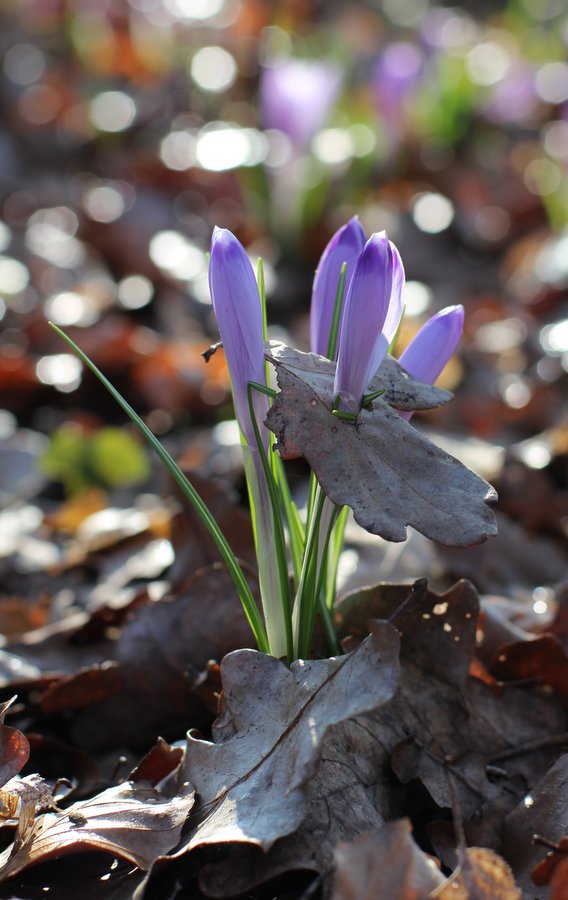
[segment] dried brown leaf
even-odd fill
[[[333,900],[416,900],[427,897],[433,890],[445,881],[433,859],[423,852],[411,838],[411,826],[409,820],[403,819],[386,824],[380,831],[361,835],[351,842],[338,844],[334,853],[336,866]]]
[[[356,521],[365,529],[390,541],[406,540],[406,525],[410,525],[431,539],[452,547],[462,547],[477,543],[496,533],[495,517],[486,504],[497,497],[488,483],[428,440],[410,425],[389,405],[390,386],[383,398],[374,399],[372,411],[362,409],[354,423],[333,417],[333,364],[314,355],[303,354],[280,345],[272,345],[267,357],[276,368],[280,390],[267,416],[266,425],[275,433],[282,457],[304,455],[315,473],[324,491],[336,505],[351,507]],[[397,393],[393,390],[398,408],[416,408],[423,388],[434,393],[437,389],[407,381]],[[370,391],[386,386],[384,376],[379,373],[372,382]],[[429,393],[429,406],[437,394]],[[390,377],[393,361],[388,361]]]
[[[536,680],[553,688],[560,701],[568,709],[568,656],[559,639],[553,635],[546,634],[532,640],[517,641],[500,648],[491,668],[495,677],[504,681],[525,680]]]
[[[73,727],[73,736],[81,746],[91,748],[112,747],[121,742],[136,746],[147,745],[160,733],[184,733],[189,721],[196,727],[209,727],[212,715],[199,691],[193,690],[193,684],[205,670],[209,659],[220,659],[226,653],[239,647],[250,645],[252,636],[242,608],[226,570],[217,566],[207,568],[198,573],[187,593],[143,606],[132,616],[123,628],[113,648],[113,653],[118,664],[117,675],[122,676],[123,686],[120,692],[93,704],[78,714]]]
[[[0,787],[4,785],[23,768],[29,757],[30,749],[28,741],[22,732],[15,728],[4,724],[5,715],[15,698],[0,704]]]
[[[252,651],[238,651],[227,656],[222,663],[225,708],[215,736],[221,741],[215,744],[190,736],[186,755],[186,776],[195,786],[201,802],[196,810],[201,819],[190,834],[185,849],[231,841],[247,841],[268,850],[277,839],[295,831],[307,814],[306,787],[317,770],[324,738],[330,727],[376,708],[393,697],[398,681],[398,640],[395,629],[386,623],[374,623],[371,636],[353,653],[335,659],[297,662],[290,669],[274,658]]]
[[[431,893],[430,897],[436,900],[521,900],[522,892],[515,883],[511,870],[505,861],[493,851],[485,848],[473,847],[467,849],[462,863],[449,879],[439,888]]]
[[[385,618],[397,626],[401,639],[401,656],[423,666],[431,673],[448,682],[457,685],[463,684],[467,678],[475,646],[477,621],[479,613],[479,596],[470,581],[461,580],[441,595],[427,589],[427,581],[423,580],[411,585],[378,584],[356,590],[342,596],[335,607],[334,616],[338,636],[343,639],[347,634],[359,636],[370,618]]]
[[[545,858],[540,861],[535,867],[532,872],[532,880],[536,886],[548,886],[556,877],[559,869],[568,866],[568,836],[563,837],[556,843],[555,843],[538,835],[533,836],[533,843],[540,845],[546,841],[546,845],[551,847],[546,854]],[[568,875],[568,870],[565,870],[565,875]]]
[[[0,817],[8,819],[18,818],[14,842],[14,847],[19,848],[29,837],[33,827],[36,811],[41,809],[59,812],[59,808],[56,803],[51,790],[42,777],[36,774],[31,774],[21,778],[17,776],[9,780],[0,792]]]
[[[503,694],[470,677],[461,685],[446,681],[407,660],[402,659],[400,687],[393,699],[372,712],[330,727],[323,740],[319,765],[305,788],[306,814],[295,831],[277,840],[268,851],[260,854],[258,846],[239,843],[236,851],[223,852],[222,862],[209,863],[200,872],[199,886],[206,895],[219,898],[249,893],[259,886],[288,873],[313,872],[328,889],[335,845],[370,830],[378,830],[389,820],[407,814],[409,792],[417,791],[422,817],[427,807],[424,787],[439,807],[451,808],[454,797],[449,780],[453,781],[468,839],[477,844],[487,840],[495,847],[499,845],[504,817],[526,793],[528,787],[546,771],[559,748],[538,746],[564,728],[564,717],[556,702],[523,688],[510,688]],[[258,803],[260,827],[263,823],[264,808],[286,802],[285,786],[279,780],[261,799],[253,791],[249,800]],[[235,724],[229,714],[223,724],[228,742],[235,739]],[[498,763],[498,778],[491,776],[491,761],[501,753],[514,753]],[[294,755],[289,753],[282,765],[293,778]],[[410,758],[403,769],[400,748],[406,740]],[[235,828],[232,833],[234,841],[246,841]],[[250,810],[242,803],[243,825]],[[238,821],[239,806],[232,810],[233,819]],[[250,692],[256,695],[256,682],[250,682]],[[402,787],[393,770],[408,787]],[[219,830],[219,842],[227,836]],[[243,754],[247,748],[242,735]],[[259,723],[267,713],[259,713]],[[212,807],[202,809],[205,816]],[[251,758],[252,768],[258,757]]]
[[[453,808],[454,802],[450,782],[452,778],[469,840],[477,844],[498,845],[504,815],[520,801],[529,787],[545,773],[558,754],[558,747],[548,740],[564,731],[564,718],[562,711],[554,701],[527,688],[509,688],[500,693],[477,679],[469,678],[458,688],[408,661],[404,661],[401,670],[400,689],[393,701],[367,716],[370,729],[392,754],[393,770],[402,783],[410,783],[417,779],[423,784],[437,805],[442,808]],[[491,775],[493,765],[499,768],[499,777]]]
[[[568,832],[568,753],[564,753],[541,779],[538,783],[531,785],[525,796],[512,812],[506,818],[504,828],[503,854],[511,866],[518,882],[530,896],[535,891],[532,876],[533,869],[542,859],[544,854],[542,845],[534,841],[534,834],[544,835],[549,841],[555,842],[560,841]]]
[[[0,880],[10,878],[31,865],[68,852],[75,852],[89,848],[106,851],[129,860],[141,869],[146,870],[158,856],[165,854],[178,842],[185,819],[193,803],[193,792],[188,784],[173,798],[166,797],[157,790],[141,787],[128,782],[108,789],[88,801],[75,804],[59,814],[50,813],[37,817],[22,846],[9,846],[0,856]]]
[[[448,403],[454,395],[450,392],[417,380],[407,373],[395,359],[387,356],[369,385],[368,394],[383,389],[383,398],[390,406],[406,411],[431,409]],[[333,380],[335,373],[335,363],[325,358],[312,353],[305,353],[291,348],[279,341],[268,341],[265,357],[279,370],[282,365],[287,371],[293,372],[310,384],[315,392],[323,399],[333,402]]]

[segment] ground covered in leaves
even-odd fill
[[[565,900],[568,880],[568,601],[567,214],[565,22],[561,4],[485,2],[450,8],[419,4],[350,2],[156,2],[62,3],[30,1],[1,5],[0,90],[0,439],[0,899],[185,900],[204,898],[375,900],[443,898]],[[48,329],[48,318],[65,327],[164,440],[197,485],[255,585],[253,546],[222,353],[205,364],[200,353],[217,337],[207,292],[207,252],[212,226],[229,227],[266,266],[271,336],[306,351],[313,268],[330,235],[356,213],[368,232],[386,228],[402,253],[409,283],[397,356],[426,317],[449,303],[464,303],[465,338],[438,386],[456,393],[453,402],[414,417],[416,448],[429,437],[496,487],[498,535],[468,550],[429,541],[410,527],[406,543],[389,544],[349,523],[335,620],[345,655],[329,660],[318,636],[310,660],[290,667],[251,651],[251,633],[214,547],[163,472],[156,469],[107,396]],[[305,184],[272,158],[223,158],[227,148],[264,146],[257,99],[261,67],[275,51],[326,58],[339,43],[346,50],[342,98],[311,149],[301,148]],[[359,520],[400,538],[402,518],[395,499],[387,516],[375,473],[343,474]],[[224,91],[212,91],[192,61],[202,47],[229,54],[236,73]],[[370,76],[377,59],[387,71],[392,46],[408,60],[429,54],[430,71],[407,83],[396,66],[376,95]],[[295,459],[287,463],[295,497],[305,496],[307,466]],[[385,446],[380,459],[399,466],[397,446]],[[328,132],[340,136],[350,151],[340,159]],[[424,516],[418,502],[405,498],[417,525]],[[220,9],[220,14],[194,18],[186,10]],[[334,474],[324,462],[318,475],[331,486]],[[315,456],[310,435],[301,453]],[[447,216],[436,232],[431,215]],[[290,391],[294,372],[280,375]]]
[[[444,590],[431,590],[424,578],[405,584],[384,583],[343,591],[335,619],[346,655],[286,665],[249,649],[251,637],[228,578],[188,510],[158,502],[93,512],[85,495],[20,528],[17,545],[1,560],[5,582],[15,588],[0,609],[9,636],[0,655],[4,702],[0,732],[3,823],[1,827],[0,897],[78,896],[97,898],[284,897],[332,896],[336,900],[370,897],[561,898],[566,879],[568,618],[566,590],[531,592],[531,602],[478,591],[465,579]],[[226,493],[204,482],[202,488],[213,508],[224,508],[225,525],[245,560],[253,558],[247,515],[238,505],[227,507]],[[512,525],[502,516],[503,534],[484,547],[483,569],[489,579]],[[24,567],[51,556],[51,562],[27,577],[28,594],[15,595]],[[351,529],[349,553],[368,553],[362,532]],[[423,565],[416,532],[407,549],[416,566]],[[48,610],[67,603],[70,610],[49,623]],[[30,519],[38,501],[10,512]],[[387,544],[375,549],[377,566]]]

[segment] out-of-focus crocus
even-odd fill
[[[417,45],[404,41],[391,43],[378,59],[373,70],[371,83],[378,114],[387,127],[385,131],[385,138],[399,138],[404,126],[405,106],[407,100],[421,83],[425,65],[425,54]]]
[[[353,217],[350,221],[336,232],[327,245],[322,255],[316,271],[313,285],[310,316],[310,342],[312,352],[327,357],[330,332],[336,298],[342,267],[346,263],[344,291],[346,294],[355,268],[356,261],[365,244],[365,235],[357,217]]]
[[[213,306],[230,374],[236,416],[242,433],[248,445],[255,451],[256,442],[249,409],[247,384],[252,381],[266,385],[265,365],[263,356],[262,309],[257,284],[252,266],[244,248],[230,231],[216,227],[213,232],[209,273],[209,283]],[[257,391],[253,391],[253,402],[257,421],[264,440],[268,443],[268,432],[262,424],[268,410],[268,398]]]
[[[529,118],[534,112],[539,100],[536,89],[534,67],[524,60],[517,59],[512,62],[504,76],[491,87],[489,100],[483,105],[481,112],[490,120],[499,124],[508,123],[521,123]]]
[[[433,385],[456,350],[462,335],[464,320],[464,310],[462,305],[454,305],[443,309],[428,320],[418,332],[399,358],[399,362],[407,372],[415,378],[426,383]],[[400,413],[407,420],[411,419],[412,412]]]
[[[264,129],[276,129],[286,134],[298,150],[305,150],[324,123],[338,96],[341,84],[341,73],[338,67],[328,62],[313,60],[284,59],[262,69],[260,81],[260,105],[262,122]]]
[[[339,398],[339,410],[356,414],[361,406],[363,395],[384,357],[396,333],[402,313],[402,294],[405,278],[403,265],[397,249],[384,232],[372,234],[358,257],[345,301],[339,336],[339,350],[334,387],[334,395]]]

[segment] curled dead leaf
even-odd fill
[[[7,711],[16,698],[13,697],[0,705],[0,786],[4,785],[20,771],[28,760],[30,752],[29,742],[21,731],[13,727],[5,725],[4,721]]]
[[[193,803],[193,790],[186,783],[174,797],[165,796],[157,790],[127,782],[107,789],[89,800],[72,805],[63,812],[51,812],[37,817],[27,832],[22,843],[9,846],[0,856],[0,880],[6,880],[33,864],[66,853],[89,849],[102,850],[127,859],[143,870],[147,870],[156,858],[166,853],[178,842],[187,814]]]

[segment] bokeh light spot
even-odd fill
[[[29,217],[26,233],[26,245],[31,252],[62,268],[74,268],[80,266],[86,258],[86,250],[83,244],[73,236],[79,226],[77,216],[68,207],[54,207],[56,208],[38,210]]]
[[[186,131],[173,131],[163,138],[160,147],[160,157],[165,166],[170,169],[178,171],[182,171],[187,169],[196,163],[196,152],[197,140],[193,135]]]
[[[404,305],[405,315],[412,317],[421,315],[428,310],[432,302],[433,295],[431,289],[422,282],[410,280],[406,282],[403,301]]]
[[[534,159],[526,166],[524,173],[524,181],[528,189],[534,194],[541,196],[548,196],[554,193],[560,185],[562,177],[559,167],[553,161],[543,157]]]
[[[185,236],[176,231],[168,230],[157,233],[151,240],[149,247],[149,254],[152,261],[157,266],[177,278],[184,280],[190,280],[199,276],[206,267],[206,257],[203,251],[188,240]]]
[[[219,92],[227,89],[234,83],[237,73],[237,67],[234,57],[224,48],[216,46],[208,46],[200,49],[194,56],[191,63],[191,75],[196,84],[204,90],[212,92]]]
[[[202,168],[212,171],[222,171],[244,166],[255,165],[263,161],[268,152],[268,142],[265,136],[254,129],[246,129],[219,123],[214,123],[205,127],[200,133],[198,138],[196,154],[197,161]]]
[[[568,63],[564,62],[548,62],[537,71],[535,79],[535,89],[540,98],[545,102],[555,104],[563,103],[568,100]]]
[[[418,228],[427,233],[436,234],[448,228],[452,221],[454,216],[454,207],[450,200],[441,194],[429,192],[417,195],[414,200],[412,212],[412,217]]]
[[[540,339],[542,347],[548,353],[555,354],[561,354],[568,351],[568,318],[544,327],[541,332]]]
[[[18,43],[8,50],[4,58],[4,70],[7,76],[13,83],[21,85],[28,86],[39,80],[45,69],[45,57],[39,48],[29,43]]]
[[[0,256],[0,294],[11,296],[19,294],[28,286],[29,280],[29,273],[27,267],[19,261],[10,257],[4,256]]]
[[[0,252],[6,250],[10,243],[12,238],[12,234],[10,229],[4,222],[0,221]]]
[[[144,276],[134,274],[126,277],[119,282],[118,287],[118,299],[121,305],[127,309],[138,309],[144,307],[151,301],[154,291],[152,283],[149,279]]]
[[[86,327],[95,323],[98,318],[98,310],[96,304],[89,298],[81,294],[71,291],[66,291],[50,296],[45,303],[45,316],[56,324],[64,327],[72,325]]]
[[[42,357],[36,364],[36,374],[40,382],[54,387],[64,393],[68,393],[76,389],[80,385],[82,370],[82,363],[74,356],[66,353]]]
[[[109,184],[95,185],[87,189],[83,198],[83,206],[88,216],[94,220],[103,223],[109,223],[118,219],[123,213],[125,209],[125,202],[122,193],[115,187]]]
[[[327,128],[319,132],[315,137],[312,143],[312,149],[315,156],[323,163],[327,165],[335,165],[344,163],[354,156],[354,146],[352,137],[349,131],[339,128]]]
[[[225,0],[164,0],[164,6],[175,18],[199,21],[204,21],[218,15],[223,9],[225,4]]]
[[[92,123],[98,130],[112,133],[124,131],[133,123],[136,115],[136,107],[132,97],[121,91],[108,91],[98,94],[90,103],[89,116]]]
[[[495,84],[505,76],[511,64],[511,58],[509,52],[499,43],[495,41],[487,41],[478,44],[469,51],[466,58],[466,69],[472,81],[477,84],[487,86]]]
[[[565,161],[568,160],[568,121],[564,120],[554,120],[543,127],[543,142],[544,148],[549,155],[557,159]]]
[[[529,384],[522,378],[511,374],[503,376],[500,380],[499,385],[499,392],[504,402],[512,409],[522,409],[528,404],[531,398],[531,390]]]
[[[417,24],[422,18],[428,7],[428,0],[384,0],[383,5],[383,9],[385,14],[393,24],[405,27],[410,27]]]

